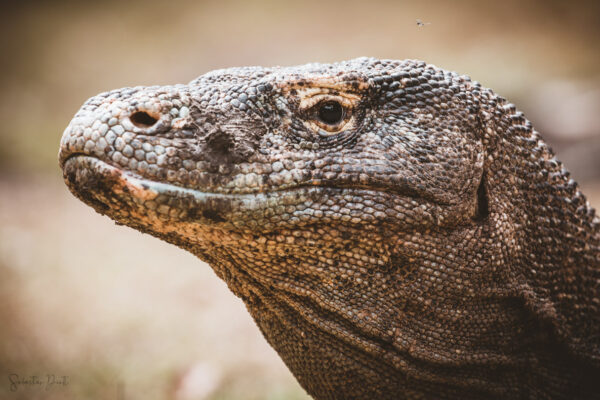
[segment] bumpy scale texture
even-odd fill
[[[97,95],[85,103],[63,134],[59,156],[66,183],[78,198],[116,221],[180,246],[207,262],[245,304],[264,335],[309,394],[318,399],[547,399],[600,398],[600,221],[573,180],[527,120],[512,104],[470,79],[416,60],[397,61],[362,58],[330,65],[314,64],[285,68],[238,68],[213,71],[185,85],[126,88]]]

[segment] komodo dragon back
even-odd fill
[[[576,184],[533,127],[511,103],[466,77],[414,60],[397,61],[361,58],[340,63],[268,68],[236,68],[213,71],[185,85],[125,88],[97,95],[85,102],[63,134],[59,157],[65,180],[72,194],[111,219],[180,246],[204,260],[245,304],[267,341],[272,345],[306,391],[316,399],[590,399],[600,394],[600,222]]]

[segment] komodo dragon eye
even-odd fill
[[[344,109],[340,103],[333,101],[327,101],[320,104],[318,110],[318,116],[321,122],[331,125],[337,125],[343,120],[344,116]]]
[[[361,98],[360,94],[350,91],[343,90],[344,87],[340,88],[320,87],[315,87],[293,88],[290,92],[291,97],[297,102],[299,99],[298,108],[298,116],[303,120],[305,127],[317,137],[325,138],[334,137],[340,133],[352,131],[357,126],[358,120],[357,111],[360,107]]]
[[[320,136],[331,136],[340,132],[347,128],[347,126],[353,119],[353,110],[356,100],[354,97],[335,96],[327,94],[321,94],[305,100],[302,108],[304,108],[309,121],[313,124],[314,129],[318,131]]]

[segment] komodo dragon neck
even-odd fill
[[[262,332],[309,394],[318,399],[486,398],[590,398],[600,392],[600,222],[569,175],[522,114],[502,98],[467,78],[418,61],[394,61],[363,58],[335,64],[314,64],[285,68],[239,68],[210,72],[187,85],[127,88],[101,94],[87,101],[66,130],[61,141],[60,160],[67,185],[78,198],[114,220],[183,247],[209,263],[235,294],[243,299]]]

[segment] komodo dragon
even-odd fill
[[[398,61],[363,58],[332,64],[314,64],[285,68],[248,67],[213,71],[185,85],[126,88],[101,94],[86,101],[63,134],[59,158],[67,185],[76,196],[103,215],[188,250],[211,265],[216,273],[245,304],[265,337],[308,393],[317,399],[547,399],[600,398],[600,221],[575,183],[522,113],[500,96],[465,77],[416,60]]]

